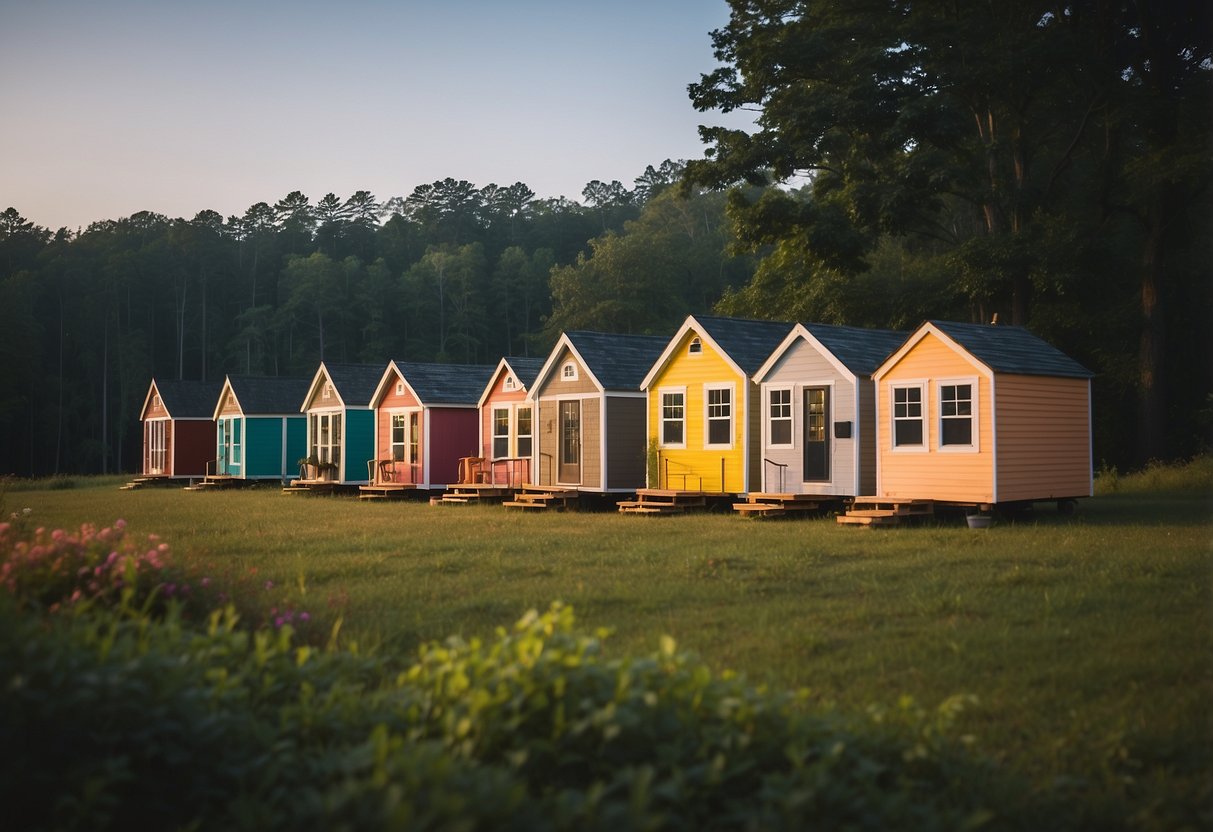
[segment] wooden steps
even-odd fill
[[[281,489],[283,494],[318,494],[331,495],[343,491],[350,490],[353,486],[349,484],[330,480],[292,479],[289,484]]]
[[[172,477],[165,475],[142,475],[134,477],[131,481],[119,486],[119,490],[137,490],[147,487],[168,487],[177,485],[183,482],[189,483],[189,478]]]
[[[579,492],[575,489],[548,487],[531,484],[523,484],[522,489],[515,492],[512,500],[505,501],[502,505],[507,508],[538,511],[553,509],[558,511],[575,508],[579,500]]]
[[[383,500],[398,499],[417,489],[413,484],[394,483],[365,484],[358,487],[358,494],[359,500]]]
[[[745,502],[732,503],[733,510],[746,517],[778,517],[790,514],[801,514],[820,510],[823,506],[838,501],[838,497],[792,493],[769,493],[756,492],[745,495]]]
[[[706,507],[706,493],[697,491],[683,491],[663,489],[641,489],[636,492],[636,499],[621,501],[617,504],[618,512],[626,514],[655,515],[681,514],[690,509]]]
[[[867,496],[854,498],[850,507],[846,513],[836,517],[838,524],[859,525],[872,527],[895,526],[906,520],[934,516],[934,502],[930,500],[885,498]]]
[[[474,503],[491,503],[502,502],[512,495],[512,489],[502,484],[475,483],[455,485],[439,497],[430,498],[430,505],[464,505]]]

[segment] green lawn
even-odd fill
[[[11,491],[3,498],[5,513],[28,508],[38,525],[65,526],[125,518],[132,534],[157,533],[171,543],[177,558],[214,575],[256,575],[255,581],[306,587],[306,602],[318,611],[342,608],[346,635],[400,649],[452,634],[484,635],[558,599],[572,604],[583,629],[612,628],[611,650],[650,652],[665,633],[719,670],[733,669],[760,683],[810,689],[814,700],[851,712],[909,697],[930,708],[956,693],[977,697],[958,725],[980,751],[1043,786],[1063,781],[1081,798],[1143,814],[1147,825],[1168,826],[1209,811],[1213,735],[1213,500],[1206,489],[1116,494],[1086,500],[1072,518],[1044,506],[1028,519],[974,532],[955,522],[889,530],[844,529],[828,519],[761,522],[718,513],[655,519],[600,513],[526,515],[492,507],[433,507],[419,502],[362,504],[352,499],[285,496],[272,489],[207,494],[165,490],[119,492],[109,482],[75,489]]]

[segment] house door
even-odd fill
[[[217,426],[217,450],[216,471],[217,475],[226,475],[229,471],[228,467],[231,457],[231,442],[230,419],[219,419]]]
[[[167,473],[167,445],[166,428],[167,422],[162,420],[147,421],[147,436],[145,441],[148,457],[146,473],[156,475]]]
[[[581,402],[577,400],[559,402],[559,464],[558,481],[563,483],[578,484],[581,480]]]
[[[829,463],[829,387],[811,387],[804,390],[804,461],[803,478],[805,482],[830,480]]]

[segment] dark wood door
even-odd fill
[[[803,479],[807,482],[829,481],[830,477],[829,466],[829,387],[811,387],[804,390],[804,468]]]
[[[559,464],[558,481],[567,484],[579,484],[581,480],[581,402],[577,400],[559,402]]]

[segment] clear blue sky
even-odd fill
[[[685,87],[716,66],[708,33],[729,18],[725,0],[295,0],[0,0],[0,211],[10,205],[40,226],[73,228],[146,210],[187,218],[206,208],[228,216],[300,189],[314,202],[330,191],[343,198],[362,188],[382,199],[408,195],[417,185],[452,176],[480,185],[525,182],[540,196],[578,199],[587,181],[617,179],[630,186],[646,165],[703,155],[696,128],[701,123],[743,124],[742,118],[695,112]]]

